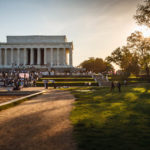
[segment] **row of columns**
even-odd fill
[[[15,63],[14,62],[13,58],[14,48],[5,48],[0,48],[0,66],[2,66],[2,49],[4,49],[4,66],[7,66],[7,49],[11,49],[11,64]],[[41,55],[41,48],[36,48],[37,50],[37,64],[40,65]],[[33,53],[35,48],[30,48],[30,60],[30,65],[33,65],[34,57],[33,58],[34,53]],[[17,49],[17,58],[16,62],[19,67],[20,63],[20,48],[16,48],[14,49]],[[53,48],[49,48],[50,50],[50,56],[51,66],[53,66],[54,62],[53,64],[54,60],[53,53]],[[23,48],[24,50],[24,61],[23,65],[25,66],[27,63],[27,49],[29,49],[29,48]],[[69,49],[69,66],[72,66],[72,49]],[[43,48],[44,50],[44,63],[46,66],[47,62],[47,48]],[[66,48],[63,48],[63,62],[65,66],[66,64]],[[57,58],[56,62],[57,60],[57,66],[61,65],[60,64],[59,58],[60,54],[59,48],[57,48],[57,55],[56,60]]]

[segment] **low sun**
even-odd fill
[[[144,37],[150,37],[150,28],[147,27],[143,25],[144,26],[137,26],[136,25],[135,30],[138,31],[142,32]]]

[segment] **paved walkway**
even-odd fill
[[[22,91],[41,91],[46,89],[43,87],[25,87],[20,90]],[[52,89],[50,86],[49,89]]]
[[[44,90],[44,87],[25,87],[20,90],[21,91],[40,91]],[[11,92],[12,87],[0,87],[0,92],[6,91],[10,90]],[[49,89],[52,89],[50,86]]]
[[[25,96],[38,92],[42,91],[44,90],[45,92],[45,90],[44,87],[28,87],[22,88],[22,89],[18,91],[19,90],[13,91],[8,91],[8,88],[6,87],[2,87],[4,88],[0,87],[0,104],[3,103],[7,102],[8,101],[12,100]],[[54,88],[50,88],[48,89],[52,89]]]
[[[72,104],[74,100],[72,96],[69,92],[56,90],[47,90],[47,92],[21,104],[17,106],[10,108],[6,110],[0,111],[0,150],[76,150],[76,145],[73,140],[72,135],[72,127],[69,120],[69,115],[72,108]]]

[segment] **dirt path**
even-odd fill
[[[64,91],[53,90],[47,92],[44,94],[34,98],[21,104],[17,106],[0,112],[0,150],[75,150],[76,145],[73,140],[72,135],[72,127],[69,120],[69,115],[72,108],[72,104],[74,100],[72,96],[68,92]]]

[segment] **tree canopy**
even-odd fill
[[[127,46],[123,46],[121,49],[120,47],[114,50],[111,54],[111,56],[108,56],[106,59],[107,61],[111,63],[112,62],[119,66],[123,71],[129,74],[131,73],[136,74],[140,73],[139,72],[139,68],[138,59],[136,53],[131,53]]]
[[[130,50],[134,53],[136,53],[139,60],[139,64],[141,69],[146,70],[144,71],[148,74],[146,75],[149,75],[150,67],[150,38],[144,38],[142,33],[137,31],[133,33],[132,32],[131,37],[130,35],[127,39],[127,43]]]
[[[150,27],[150,0],[145,0],[143,4],[138,5],[137,12],[136,10],[136,15],[134,17],[139,25],[147,25],[145,26]]]
[[[104,59],[91,57],[90,59],[89,57],[89,59],[82,62],[79,66],[86,69],[86,71],[91,71],[96,73],[103,72],[113,71],[113,67],[109,62],[102,60]]]
[[[137,31],[136,31],[133,33],[128,37],[127,38],[127,45],[120,48],[120,47],[113,51],[110,56],[107,57],[106,60],[111,63],[112,62],[119,66],[123,71],[129,73],[138,74],[140,71],[145,70],[146,74],[149,75],[150,69],[150,39],[148,38],[144,38],[143,34],[141,32]]]
[[[88,70],[86,71],[102,72],[112,70],[112,66],[111,64],[112,62],[119,66],[123,71],[128,73],[139,74],[139,72],[143,72],[144,71],[148,76],[150,73],[150,38],[145,38],[141,32],[137,31],[133,32],[135,33],[131,33],[131,35],[127,37],[127,45],[124,45],[126,46],[116,48],[111,54],[111,55],[106,58],[105,61],[103,59],[99,58],[91,58],[88,60],[86,60],[79,65]],[[144,0],[144,3],[138,5],[137,9],[136,14],[134,17],[138,24],[141,25],[145,25],[150,28],[150,0]]]

